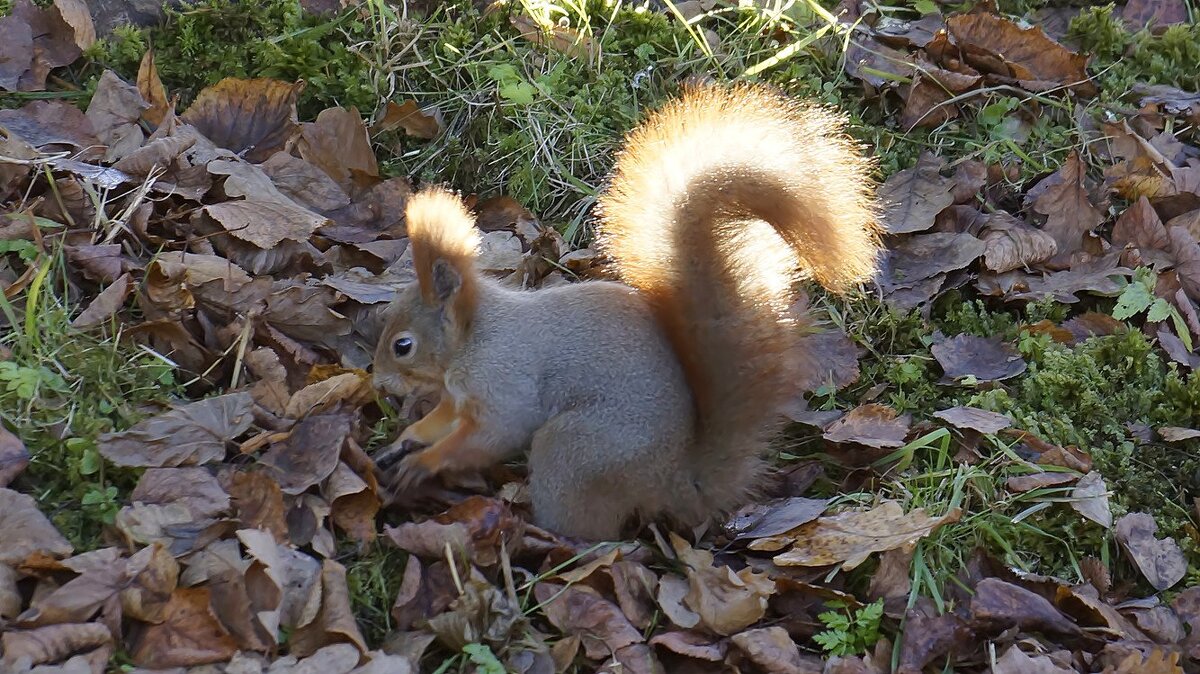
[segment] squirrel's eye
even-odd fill
[[[401,358],[405,357],[411,353],[413,346],[413,342],[412,338],[405,336],[396,339],[393,343],[393,350],[395,355]]]

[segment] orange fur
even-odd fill
[[[753,486],[761,466],[757,458],[804,361],[797,353],[801,330],[788,313],[794,282],[802,272],[835,291],[869,278],[876,268],[879,241],[869,162],[843,133],[840,118],[820,108],[794,101],[761,86],[694,87],[653,114],[628,136],[608,189],[600,200],[599,246],[614,262],[623,281],[645,293],[679,358],[692,391],[698,418],[696,457],[702,469],[719,472],[708,495],[715,510],[738,503]]]
[[[435,262],[440,259],[452,266],[459,274],[462,284],[454,299],[455,321],[461,325],[466,325],[473,314],[477,298],[477,280],[474,262],[478,253],[479,237],[474,218],[458,196],[441,187],[428,187],[411,196],[406,207],[406,224],[413,255],[413,263],[423,298],[428,303],[434,302],[433,269]]]

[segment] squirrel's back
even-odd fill
[[[880,249],[872,197],[871,164],[844,132],[844,121],[824,109],[789,99],[762,86],[694,86],[656,112],[628,136],[608,189],[600,201],[599,247],[612,258],[623,281],[644,294],[682,365],[695,404],[696,426],[692,452],[699,489],[715,512],[737,506],[753,488],[762,468],[761,456],[784,403],[795,394],[798,368],[813,367],[797,349],[803,331],[789,311],[795,280],[805,275],[836,291],[872,276]]]

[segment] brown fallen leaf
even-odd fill
[[[1038,489],[1059,486],[1075,482],[1079,476],[1069,472],[1054,472],[1047,471],[1010,477],[1006,481],[1006,487],[1010,492],[1022,493]]]
[[[1004,415],[972,407],[959,406],[936,412],[932,415],[960,429],[970,429],[986,435],[996,434],[1001,430],[1010,426],[1012,422],[1010,418]]]
[[[607,571],[612,580],[613,589],[619,606],[624,614],[636,628],[644,630],[651,624],[656,611],[655,598],[658,587],[658,576],[643,564],[629,560],[622,560],[614,563]]]
[[[1042,230],[1052,236],[1056,243],[1056,257],[1065,258],[1083,248],[1085,238],[1105,220],[1103,214],[1091,203],[1085,181],[1086,167],[1076,152],[1072,152],[1057,171],[1031,188],[1025,198],[1026,207],[1048,217]]]
[[[228,493],[242,528],[261,529],[271,532],[278,543],[286,542],[288,533],[282,492],[277,482],[265,471],[236,471],[221,480]]]
[[[650,645],[666,649],[671,652],[691,658],[713,662],[719,662],[723,661],[728,650],[728,643],[723,640],[717,640],[710,636],[693,631],[672,631],[655,635],[649,641]]]
[[[104,155],[104,160],[111,163],[127,156],[141,147],[146,138],[139,124],[143,111],[150,106],[142,97],[137,87],[124,82],[112,70],[105,70],[99,81],[86,113],[98,138],[107,148]]]
[[[149,108],[142,112],[142,117],[154,126],[160,125],[169,113],[173,113],[173,106],[168,99],[166,90],[159,76],[154,57],[153,49],[148,49],[141,60],[137,76],[137,87],[144,101],[149,102]]]
[[[286,240],[306,242],[315,230],[328,222],[327,218],[312,212],[296,203],[279,191],[262,168],[242,161],[214,160],[206,166],[210,174],[226,176],[224,190],[228,196],[244,198],[207,205],[203,211],[223,226],[230,234],[266,250],[273,248]]]
[[[916,128],[935,128],[959,116],[959,106],[951,102],[954,97],[976,87],[982,80],[982,76],[977,72],[958,72],[942,68],[919,56],[912,82],[904,91],[905,106],[900,118],[900,123],[903,128],[910,131]]]
[[[930,663],[949,656],[953,659],[956,654],[969,649],[972,642],[973,634],[958,613],[947,613],[931,616],[920,610],[914,608],[907,611],[905,628],[900,645],[900,661],[896,674],[920,674]]]
[[[0,18],[0,31],[6,38],[0,45],[0,89],[12,92],[19,91],[19,84],[23,75],[33,66],[33,32],[28,22],[16,16],[8,15]]]
[[[1130,513],[1117,520],[1114,529],[1115,538],[1154,588],[1161,591],[1173,586],[1185,576],[1187,569],[1187,562],[1177,542],[1171,539],[1158,539],[1155,535],[1159,527],[1151,515],[1144,513]]]
[[[990,671],[994,674],[1075,674],[1076,670],[1061,667],[1053,662],[1049,657],[1042,655],[1030,656],[1019,649],[1016,645],[1011,645],[993,665]]]
[[[985,267],[998,273],[1024,268],[1044,262],[1054,257],[1058,251],[1058,245],[1051,233],[1031,227],[1011,216],[1003,212],[994,214],[987,218],[985,229],[980,237],[986,247],[983,257]]]
[[[427,139],[434,139],[441,133],[443,126],[440,110],[435,107],[420,108],[414,100],[405,100],[401,105],[389,100],[384,116],[372,127],[375,134],[402,128],[407,135],[418,138]]]
[[[19,564],[32,554],[39,553],[54,557],[63,557],[73,552],[73,547],[38,509],[36,501],[31,497],[6,488],[0,488],[0,540],[4,540],[4,545],[0,547],[0,564],[15,566]]]
[[[73,327],[84,329],[98,325],[110,319],[122,308],[133,290],[130,273],[124,273],[97,295],[88,305],[72,322]]]
[[[1105,528],[1110,528],[1113,522],[1109,504],[1108,489],[1101,475],[1093,470],[1080,479],[1071,494],[1071,507],[1084,516]]]
[[[1072,89],[1081,96],[1093,96],[1097,90],[1086,71],[1088,56],[1073,53],[1047,36],[1039,26],[1022,29],[1010,20],[985,12],[954,15],[947,19],[947,30],[963,51],[964,60],[977,70],[1017,80],[1024,88],[1033,91],[1044,91],[1063,86]]]
[[[972,376],[978,382],[1000,381],[1017,376],[1025,372],[1027,365],[1017,350],[997,337],[985,338],[967,334],[960,334],[932,346],[931,352],[945,373],[943,382],[952,382]]]
[[[792,547],[787,551],[774,557],[772,561],[781,566],[825,566],[837,564],[848,570],[860,565],[873,553],[886,551],[908,545],[931,534],[942,525],[955,522],[961,517],[961,509],[955,509],[940,517],[931,517],[919,508],[905,514],[899,502],[885,501],[877,507],[869,510],[851,511],[825,516],[794,531]],[[753,542],[749,548],[755,549]]]
[[[102,434],[98,441],[98,449],[102,456],[118,466],[169,467],[204,464],[221,458],[225,455],[228,443],[249,428],[253,421],[251,410],[253,400],[248,392],[237,392],[178,405],[169,411],[145,420],[122,432]]]
[[[184,505],[197,518],[210,517],[228,511],[230,504],[230,498],[213,475],[207,469],[200,467],[189,468],[151,468],[145,471],[130,496],[131,501],[152,504],[178,503]]]
[[[828,426],[823,435],[824,440],[835,443],[860,445],[879,449],[899,447],[903,445],[911,423],[911,417],[907,414],[901,415],[893,408],[877,403],[870,403],[856,408]]]
[[[76,652],[90,650],[110,644],[113,638],[111,632],[105,625],[97,623],[65,624],[51,625],[30,630],[6,630],[0,637],[0,646],[3,650],[3,663],[10,666],[23,659],[33,664],[43,664],[59,661]]]
[[[775,582],[764,574],[759,574],[749,567],[736,572],[724,565],[716,565],[712,552],[692,548],[685,540],[671,533],[671,545],[679,559],[687,568],[688,592],[684,599],[686,605],[699,616],[702,625],[715,633],[726,636],[736,633],[757,622],[765,613],[769,597],[775,593]]]
[[[907,51],[892,48],[868,35],[856,35],[849,41],[845,57],[845,72],[851,76],[863,81],[878,89],[891,86],[912,76],[914,66],[911,57]]]
[[[477,569],[473,569],[470,577],[460,585],[462,590],[450,604],[447,611],[428,620],[428,628],[437,635],[440,642],[454,650],[459,650],[467,644],[476,643],[486,638],[498,642],[508,641],[523,622],[519,606],[512,596],[487,580]]]
[[[129,579],[126,570],[126,564],[116,549],[110,548],[86,554],[101,557],[105,563],[89,565],[81,569],[80,575],[57,588],[36,598],[30,608],[17,617],[16,625],[27,628],[66,623],[83,623],[91,620],[101,607],[127,585]]]
[[[886,293],[893,294],[898,289],[912,288],[920,282],[942,274],[964,268],[983,255],[987,245],[968,233],[937,232],[929,234],[920,234],[903,238],[891,248],[882,269],[880,281]]]
[[[123,615],[143,622],[156,623],[164,620],[171,596],[177,586],[180,572],[180,568],[173,555],[161,545],[152,545],[139,551],[126,561],[125,570],[128,582],[120,592],[120,597]]]
[[[250,79],[226,78],[200,92],[189,108],[180,115],[181,121],[192,126],[219,147],[227,149],[254,163],[262,162],[282,147],[298,131],[296,101],[304,86],[304,82],[288,83],[271,79]]]
[[[1165,442],[1181,442],[1193,439],[1200,438],[1200,430],[1195,429],[1165,426],[1157,429],[1159,435]]]
[[[804,364],[799,368],[802,374],[795,381],[795,385],[803,392],[814,391],[822,386],[828,386],[835,390],[839,390],[857,381],[860,375],[859,360],[861,348],[841,330],[823,330],[801,336],[796,349],[796,356]]]
[[[4,127],[9,135],[14,136],[42,151],[52,151],[62,145],[81,151],[78,159],[84,160],[96,157],[101,154],[95,150],[100,144],[90,121],[79,107],[60,101],[35,100],[17,109],[0,109],[0,127]]]
[[[815,519],[822,514],[829,503],[828,499],[814,499],[799,497],[789,497],[765,503],[746,506],[733,515],[725,524],[724,529],[737,540],[768,537],[784,533]]]
[[[269,177],[275,188],[284,195],[303,207],[322,214],[344,208],[351,204],[350,196],[334,179],[315,165],[284,150],[274,154],[258,167]]]
[[[361,655],[368,650],[355,620],[351,605],[345,567],[332,560],[326,559],[321,567],[321,601],[319,611],[311,622],[298,627],[292,635],[290,653],[303,656],[310,654],[324,646],[336,643],[348,643],[354,645]]]
[[[260,459],[260,463],[271,470],[283,493],[294,495],[303,492],[329,477],[338,465],[338,457],[344,442],[351,430],[352,416],[345,411],[309,416],[298,422],[287,439],[273,445]]]
[[[1187,4],[1182,0],[1129,0],[1120,12],[1121,19],[1134,31],[1149,27],[1155,27],[1164,28],[1171,25],[1189,22]]]
[[[78,59],[82,53],[79,43],[88,40],[86,24],[78,14],[75,3],[63,4],[70,19],[79,25],[79,34],[74,26],[64,15],[63,8],[56,3],[46,7],[39,7],[29,0],[17,0],[11,4],[11,15],[27,23],[31,27],[33,38],[33,60],[21,78],[17,89],[24,91],[40,91],[45,88],[46,78],[52,69],[69,65]]]
[[[768,674],[817,674],[821,671],[819,659],[802,656],[796,644],[786,630],[778,626],[751,629],[734,635],[729,639],[748,659]]]
[[[596,47],[589,34],[581,32],[569,26],[560,25],[556,22],[539,22],[525,14],[518,14],[510,17],[510,24],[516,28],[522,38],[536,44],[545,46],[574,58],[595,59]]]
[[[1081,630],[1047,600],[1034,592],[996,578],[985,578],[978,583],[969,604],[974,629],[998,632],[1015,626],[1022,629],[1062,635],[1077,635]]]
[[[359,476],[345,462],[340,462],[329,479],[322,493],[331,505],[331,515],[333,522],[353,540],[362,543],[371,543],[376,537],[375,516],[382,505],[377,488]],[[375,477],[371,476],[372,484]]]
[[[579,636],[589,658],[598,660],[627,646],[644,642],[642,635],[628,620],[617,606],[604,598],[591,588],[583,585],[569,586],[546,582],[541,582],[534,586],[534,595],[542,605],[547,620],[557,628],[567,634]]]
[[[210,605],[210,590],[204,587],[176,588],[164,610],[163,623],[146,625],[130,646],[130,657],[139,666],[154,669],[198,665],[225,661],[232,657],[237,649],[236,643],[214,614]]]
[[[1156,250],[1168,250],[1170,243],[1168,232],[1163,222],[1147,198],[1142,196],[1119,216],[1113,228],[1111,239],[1114,246],[1134,245],[1145,253]]]
[[[371,148],[369,134],[358,110],[335,107],[326,109],[319,113],[315,122],[302,124],[299,138],[296,143],[296,148],[302,158],[320,168],[346,190],[350,187],[355,172],[375,178],[379,173],[375,155]]]
[[[879,189],[877,198],[884,207],[881,221],[889,234],[900,234],[924,231],[933,226],[936,216],[943,210],[953,204],[954,200],[952,193],[955,183],[953,179],[942,176],[939,172],[945,167],[945,160],[931,153],[925,152],[920,157],[916,165],[892,175]]]
[[[22,473],[29,463],[31,455],[19,437],[13,434],[0,423],[0,488],[6,488],[18,476]]]

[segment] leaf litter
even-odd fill
[[[371,133],[394,129],[426,140],[447,132],[440,111],[411,100],[389,103],[373,124],[352,108],[329,108],[311,122],[296,117],[303,82],[228,78],[206,89],[179,115],[148,51],[133,83],[105,70],[86,112],[61,100],[36,100],[0,113],[2,155],[25,163],[0,164],[0,194],[14,213],[23,211],[22,194],[51,187],[32,163],[46,161],[64,198],[96,189],[132,188],[98,207],[84,199],[40,207],[39,216],[59,221],[85,309],[73,322],[80,331],[115,325],[195,378],[188,398],[99,438],[98,453],[113,465],[142,471],[99,551],[76,552],[29,496],[12,489],[31,457],[17,438],[0,428],[0,614],[4,665],[16,671],[102,671],[118,649],[142,669],[194,668],[198,671],[423,671],[429,652],[460,653],[480,644],[517,671],[564,671],[571,662],[604,671],[655,671],[669,663],[682,671],[891,672],[883,651],[828,657],[811,640],[830,604],[860,611],[866,601],[838,588],[846,572],[879,562],[869,594],[885,601],[885,620],[906,619],[896,660],[902,673],[953,662],[959,671],[1182,671],[1181,658],[1199,657],[1200,600],[1190,587],[1168,604],[1100,585],[1018,574],[989,558],[974,560],[958,581],[966,593],[940,608],[921,595],[911,606],[913,551],[971,514],[952,507],[936,514],[892,500],[855,504],[792,495],[748,506],[698,544],[677,536],[594,549],[528,525],[519,488],[509,501],[479,492],[480,482],[435,490],[375,544],[382,499],[362,432],[375,401],[366,374],[381,307],[406,280],[402,210],[413,183],[380,175]],[[880,191],[890,250],[878,283],[887,302],[921,308],[966,282],[1003,303],[1051,298],[1071,303],[1124,294],[1139,266],[1151,265],[1174,285],[1148,291],[1146,309],[1161,301],[1182,319],[1155,322],[1155,335],[1176,361],[1195,365],[1200,274],[1200,187],[1189,151],[1162,119],[1193,114],[1194,94],[1143,86],[1140,112],[1107,126],[1112,162],[1098,183],[1092,157],[1078,154],[1006,195],[1007,167],[973,160],[951,165],[930,152],[891,177]],[[1092,97],[1087,59],[1048,35],[985,10],[900,23],[869,12],[853,36],[846,71],[882,96],[896,98],[902,127],[934,127],[969,112],[973,94],[991,86]],[[1083,449],[1048,444],[1007,416],[961,405],[932,415],[966,441],[973,433],[1010,439],[1026,473],[1007,479],[1008,495],[1060,491],[1077,515],[1111,532],[1123,555],[1155,590],[1177,589],[1187,570],[1182,551],[1144,512],[1113,517],[1106,484]],[[41,92],[52,69],[74,62],[96,37],[86,6],[65,0],[39,6],[20,0],[1,22],[0,89]],[[574,249],[519,204],[493,200],[475,204],[486,243],[482,266],[505,282],[532,288],[565,282],[595,265],[594,252]],[[384,644],[368,643],[360,626],[338,540],[397,547],[408,554],[392,605],[393,634]],[[865,399],[859,407],[820,425],[828,450],[844,454],[902,451],[930,426]],[[932,346],[947,386],[1003,385],[1028,367],[1013,344],[960,334]],[[831,355],[821,377],[804,388],[843,388],[859,378],[857,344],[835,328],[810,339],[814,350]],[[1092,311],[1041,329],[1067,344],[1125,328]],[[1143,25],[1178,22],[1178,8],[1129,2],[1122,16]],[[566,30],[537,35],[519,26],[526,38],[569,52],[593,48]],[[124,226],[100,239],[86,229],[101,215]],[[4,240],[34,240],[34,229],[4,225]],[[1158,428],[1168,442],[1192,441],[1195,430]],[[1131,202],[1117,214],[1111,195]],[[139,183],[158,196],[147,203]]]

